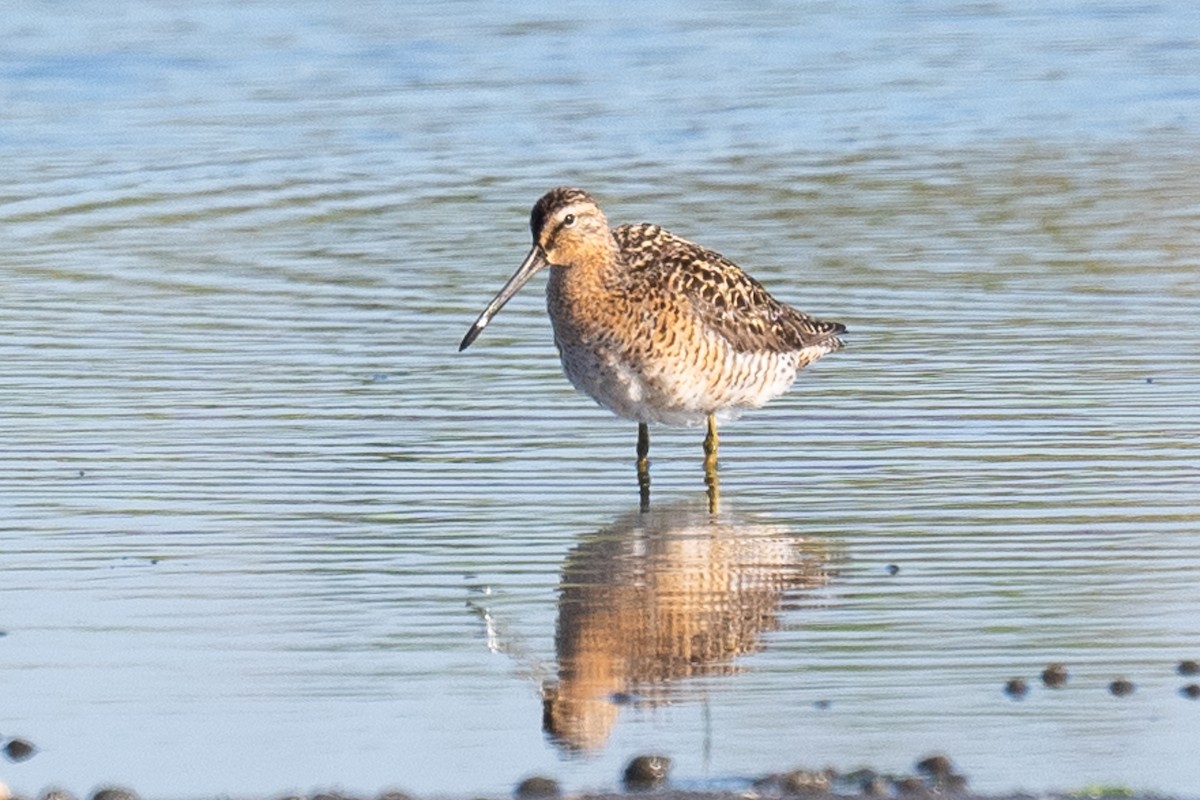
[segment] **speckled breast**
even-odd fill
[[[653,321],[632,314],[601,325],[561,312],[551,315],[564,372],[575,387],[618,415],[635,421],[682,425],[702,424],[710,413],[724,419],[735,417],[742,410],[759,406],[788,390],[802,361],[800,353],[737,352],[718,334],[689,325],[686,320],[663,336]]]

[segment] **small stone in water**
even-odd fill
[[[800,769],[782,775],[781,786],[786,792],[793,794],[816,793],[824,793],[830,790],[832,775],[827,771],[804,770]]]
[[[1188,699],[1200,699],[1200,684],[1191,683],[1185,686],[1180,689],[1180,693]]]
[[[671,763],[669,757],[656,755],[645,755],[636,757],[630,761],[624,772],[623,779],[624,785],[627,790],[643,790],[659,788],[665,784]]]
[[[1111,682],[1109,686],[1110,693],[1117,697],[1129,695],[1134,692],[1135,688],[1134,684],[1130,681],[1124,678],[1120,678]]]
[[[1200,674],[1200,662],[1189,659],[1181,661],[1177,667],[1177,673],[1182,676],[1188,676]]]
[[[918,772],[935,778],[939,778],[948,775],[953,771],[951,762],[949,758],[942,754],[933,754],[922,759],[915,764],[916,768]]]
[[[541,776],[531,776],[521,781],[515,789],[514,795],[517,800],[545,800],[551,798],[557,798],[561,796],[561,787],[556,780]]]
[[[98,789],[92,796],[91,800],[140,800],[137,794],[131,790],[120,787],[111,786]]]
[[[862,794],[871,797],[878,797],[890,795],[890,786],[886,778],[872,769],[862,768],[850,772],[841,776],[841,782],[849,786],[857,786]]]
[[[1004,689],[1005,693],[1014,699],[1021,699],[1028,693],[1028,686],[1025,680],[1021,678],[1013,678],[1006,682]]]
[[[883,776],[876,776],[862,784],[861,788],[864,795],[870,797],[887,797],[890,793],[890,787],[888,782]]]
[[[38,800],[76,800],[75,796],[67,790],[57,787],[52,787],[43,791]]]
[[[938,780],[938,788],[945,792],[962,793],[966,791],[968,781],[965,776],[957,773],[951,773]]]
[[[16,762],[24,761],[32,757],[36,751],[34,745],[26,740],[18,738],[12,738],[4,747],[4,751],[9,760]]]
[[[1052,688],[1060,688],[1066,684],[1069,674],[1067,669],[1064,664],[1056,662],[1048,665],[1043,671],[1041,677],[1045,686]]]

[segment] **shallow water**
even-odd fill
[[[660,6],[636,19],[530,5],[123,4],[11,9],[0,24],[2,298],[0,388],[0,736],[27,736],[40,750],[0,775],[19,791],[120,781],[151,797],[395,786],[419,793],[504,793],[524,774],[549,773],[573,789],[612,786],[629,756],[652,750],[673,756],[678,780],[691,787],[794,766],[905,770],[929,751],[946,751],[979,791],[1070,789],[1098,782],[1196,796],[1200,703],[1182,698],[1175,663],[1200,656],[1200,434],[1200,212],[1199,21],[1189,5],[901,4],[779,4],[729,17],[723,6]],[[574,393],[560,373],[537,281],[462,355],[454,351],[465,329],[526,252],[528,206],[557,183],[586,185],[616,223],[648,218],[737,259],[783,300],[848,325],[847,347],[807,370],[791,393],[722,430],[722,514],[706,516],[698,429],[653,431],[653,513],[637,515],[633,429]],[[1051,660],[1071,668],[1066,689],[1042,689],[1036,677]],[[1135,681],[1135,694],[1117,699],[1105,687],[1119,675]],[[1033,687],[1019,703],[1001,691],[1017,675]],[[543,733],[543,693],[555,708],[554,737]]]

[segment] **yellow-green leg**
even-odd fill
[[[650,503],[650,479],[648,454],[649,450],[649,441],[648,424],[639,422],[637,446],[637,473],[639,489],[641,511],[648,511]]]
[[[712,514],[718,513],[719,501],[719,480],[717,471],[718,459],[718,435],[715,417],[711,413],[707,419],[707,432],[704,442],[704,449],[705,457],[704,464],[709,510]]]

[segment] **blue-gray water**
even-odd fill
[[[1200,796],[1200,702],[1181,697],[1176,662],[1200,656],[1200,19],[1191,4],[998,2],[676,4],[608,9],[588,4],[18,3],[4,7],[0,36],[0,737],[26,736],[39,750],[28,762],[0,762],[0,779],[21,792],[121,781],[154,798],[329,788],[501,794],[533,771],[557,777],[570,789],[611,787],[630,755],[668,753],[686,786],[797,766],[907,770],[917,757],[944,750],[980,791],[1075,789],[1097,783]],[[847,348],[807,370],[791,393],[723,430],[721,517],[706,519],[698,430],[654,430],[654,513],[637,515],[633,429],[574,393],[560,373],[537,281],[462,355],[455,351],[464,330],[526,252],[528,208],[545,189],[565,182],[590,189],[615,223],[650,219],[735,258],[785,301],[848,325]],[[542,732],[543,691],[554,691],[563,729],[553,741]],[[1036,677],[1051,660],[1070,667],[1067,688],[1044,690]],[[1016,675],[1032,685],[1020,703],[1000,691]],[[1138,689],[1118,699],[1105,687],[1123,675]]]

